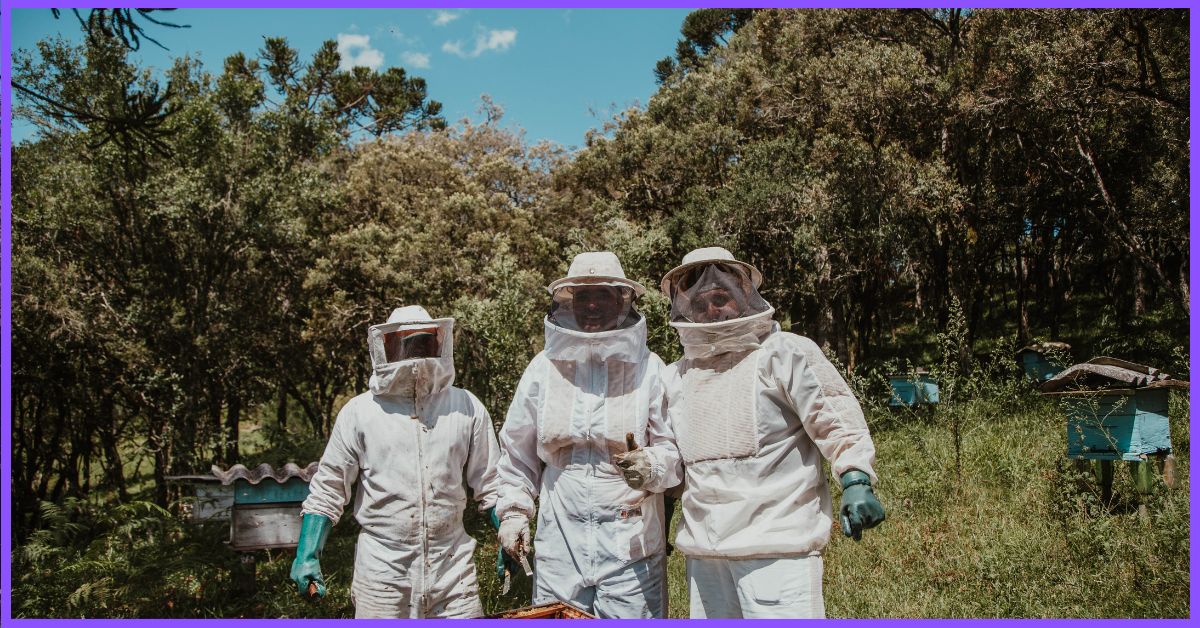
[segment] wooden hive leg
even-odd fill
[[[235,589],[240,593],[247,596],[253,595],[256,591],[256,576],[257,558],[254,552],[239,552],[239,563],[234,574]]]
[[[1154,464],[1151,460],[1130,461],[1130,469],[1138,495],[1138,509],[1139,517],[1144,523],[1149,521],[1147,502],[1154,490],[1155,476]]]
[[[1130,461],[1130,471],[1132,475],[1136,489],[1140,497],[1147,497],[1153,494],[1154,490],[1155,470],[1152,462],[1148,460]]]
[[[1164,483],[1169,488],[1174,489],[1178,485],[1175,458],[1172,453],[1164,456],[1159,456]]]
[[[1109,460],[1095,460],[1093,463],[1093,472],[1101,491],[1101,500],[1107,507],[1112,498],[1113,470],[1113,461]]]

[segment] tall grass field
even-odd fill
[[[825,555],[824,593],[829,617],[901,618],[980,617],[1110,617],[1189,617],[1189,510],[1190,440],[1187,395],[1174,394],[1170,405],[1177,485],[1169,489],[1158,476],[1153,496],[1140,501],[1128,471],[1117,462],[1112,500],[1104,502],[1089,470],[1066,459],[1066,420],[1058,404],[1014,384],[980,386],[968,396],[930,412],[894,411],[868,404],[866,410],[877,449],[878,494],[887,511],[887,521],[855,543],[836,529]],[[16,617],[353,617],[349,594],[356,527],[348,515],[333,530],[323,559],[330,595],[315,605],[301,600],[288,578],[292,551],[267,551],[258,553],[252,591],[243,585],[249,568],[225,545],[227,525],[194,526],[144,501],[111,508],[95,503],[73,501],[42,507],[47,526],[14,551],[13,609]],[[495,535],[483,519],[469,510],[465,524],[478,543],[476,559],[485,613],[495,613],[529,604],[529,583],[521,577],[504,597],[494,575]],[[670,617],[687,617],[688,603],[684,557],[677,552],[669,558]],[[961,438],[956,454],[954,424]],[[311,443],[308,452],[319,452],[320,443]]]

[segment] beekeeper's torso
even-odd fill
[[[839,374],[811,339],[779,331],[769,312],[724,323],[676,325],[688,354],[666,370],[669,417],[685,467],[686,484],[675,547],[692,558],[760,558],[819,554],[828,542],[831,525],[831,502],[821,458],[829,459],[836,475],[854,467],[873,475],[874,450],[860,406]]]
[[[498,470],[500,484],[497,512],[502,517],[515,510],[533,517],[535,496],[540,498],[535,545],[539,569],[554,569],[572,564],[585,581],[595,581],[628,563],[664,551],[662,507],[659,485],[671,486],[679,482],[678,456],[662,421],[662,360],[646,348],[646,321],[644,317],[628,328],[589,334],[563,328],[545,320],[546,348],[533,359],[522,376],[500,436],[502,455]],[[650,445],[657,481],[641,490],[627,487],[611,456],[626,451],[625,433],[632,433],[639,447]]]

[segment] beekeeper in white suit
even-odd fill
[[[843,486],[841,520],[845,534],[856,537],[885,518],[883,509],[873,493],[875,451],[860,406],[847,385],[813,340],[782,331],[772,318],[774,311],[757,292],[763,278],[755,267],[735,259],[729,251],[717,247],[694,250],[663,278],[662,291],[672,299],[671,324],[677,330],[686,355],[667,369],[669,420],[685,465],[686,480],[682,500],[682,520],[673,546],[687,556],[691,618],[824,617],[821,552],[828,543],[831,526],[831,496],[821,464],[825,458]]]
[[[330,528],[340,517],[358,480],[353,512],[362,529],[358,537],[351,593],[357,617],[392,618],[448,617],[467,618],[482,615],[473,558],[475,542],[463,529],[463,512],[467,505],[466,485],[471,487],[480,512],[493,507],[499,449],[488,412],[476,397],[464,389],[453,387],[453,318],[432,319],[420,305],[393,310],[386,324],[372,326],[367,333],[373,368],[368,391],[353,398],[340,410],[303,507],[302,531],[291,576],[303,594],[311,582],[322,597],[326,590],[318,559]]]
[[[562,600],[603,618],[657,618],[663,616],[665,575],[662,491],[681,481],[679,455],[663,418],[662,360],[646,347],[646,321],[632,305],[645,288],[626,278],[617,257],[612,252],[587,252],[574,257],[566,276],[546,287],[552,296],[551,311],[544,321],[545,346],[524,371],[501,431],[500,483],[497,512],[501,520],[499,535],[502,547],[515,558],[529,549],[529,524],[538,498],[535,562],[534,604]],[[636,441],[631,452],[625,435]]]

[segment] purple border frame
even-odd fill
[[[871,9],[906,8],[935,5],[939,7],[984,8],[1188,8],[1198,3],[1194,0],[1152,0],[1147,7],[1134,0],[1095,0],[1080,2],[1065,0],[982,0],[975,2],[956,0],[945,2],[921,3],[910,0],[822,0],[762,1],[734,0],[724,1],[700,0],[588,0],[581,2],[569,2],[565,0],[451,0],[442,4],[431,0],[349,0],[335,8],[394,8],[417,9],[490,8],[690,8],[708,7],[757,8],[766,7],[829,8],[866,8]],[[249,0],[245,2],[234,0],[177,0],[169,5],[176,8],[333,8],[337,0]],[[51,0],[17,0],[5,3],[6,8],[50,8],[91,7],[96,3],[68,2],[55,2]],[[117,0],[103,5],[114,7],[143,7],[146,3],[128,0]]]
[[[0,414],[3,418],[0,433],[0,522],[0,621],[23,625],[65,625],[79,620],[49,619],[12,620],[11,523],[12,418],[11,413],[11,10],[15,8],[87,7],[93,4],[36,0],[6,2],[0,14],[0,46],[3,50],[0,72],[2,102],[0,108],[0,203],[0,370]],[[562,0],[459,0],[448,2],[389,0],[350,0],[338,8],[689,8],[705,6],[738,7],[903,8],[921,5],[910,0],[878,0],[857,3],[849,0],[765,2],[694,0],[593,0],[573,4]],[[1137,625],[1188,625],[1189,619],[1143,620],[1094,620],[1072,619],[1036,620],[958,620],[916,619],[912,620],[831,620],[843,625],[888,623],[953,625],[968,621],[975,625],[1001,623],[1010,624],[1036,621],[1041,625],[1076,625],[1098,621]],[[982,0],[975,2],[928,3],[952,7],[1050,8],[1059,7],[1120,8],[1137,6],[1132,0],[1103,0],[1079,3],[1052,0],[1040,2],[1024,0]],[[244,3],[233,0],[177,0],[169,5],[178,8],[329,8],[337,0],[252,0]],[[1195,90],[1191,90],[1189,216],[1196,217],[1198,185],[1194,165],[1197,157],[1195,112],[1200,101]],[[1195,554],[1189,556],[1189,614],[1195,609],[1200,596],[1195,586]],[[1189,275],[1194,279],[1198,267],[1194,223],[1189,219]],[[1197,371],[1197,320],[1189,320],[1190,367],[1193,373]],[[276,625],[279,620],[211,619],[205,623]],[[114,625],[133,621],[149,626],[182,620],[86,620],[90,623]],[[1196,0],[1153,2],[1153,8],[1192,8]],[[303,620],[307,626],[344,625],[348,620]],[[1192,546],[1196,540],[1194,505],[1189,516],[1189,539]],[[141,7],[147,3],[121,0],[104,4],[114,7]],[[1193,71],[1200,48],[1194,37],[1189,42]],[[1196,33],[1200,15],[1189,13],[1190,34]],[[709,620],[719,627],[739,620]],[[1189,490],[1194,496],[1196,481],[1190,473]],[[501,620],[468,620],[477,624],[492,624]],[[1189,419],[1194,433],[1194,412]]]

